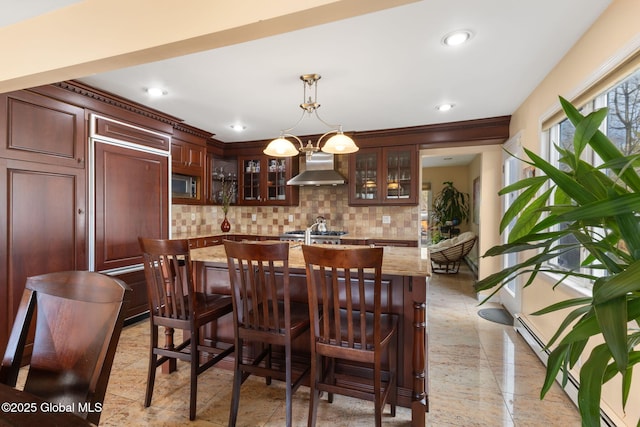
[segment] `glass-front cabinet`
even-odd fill
[[[379,150],[371,151],[362,150],[352,155],[355,162],[355,167],[349,169],[355,171],[355,175],[350,180],[353,186],[353,199],[364,203],[365,204],[380,200],[378,181],[378,170],[380,166],[379,160],[380,156]]]
[[[396,205],[417,204],[417,153],[415,146],[400,146],[396,147],[364,148],[351,155],[349,171],[350,176],[349,201],[350,205],[370,205],[381,204]]]
[[[225,196],[230,198],[230,204],[234,205],[238,202],[237,198],[238,190],[237,160],[233,159],[223,159],[212,156],[208,158],[208,166],[210,173],[210,179],[208,188],[207,199],[207,204],[221,205]]]
[[[291,165],[297,165],[297,158],[275,158],[257,155],[238,157],[239,178],[239,203],[251,205],[298,205],[298,188],[287,185],[287,181],[297,173],[297,168]]]

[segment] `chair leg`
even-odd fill
[[[272,345],[268,343],[268,351],[267,355],[266,366],[270,369],[272,369]],[[272,377],[267,375],[266,379],[266,383],[267,385],[271,385],[272,381]]]
[[[309,415],[308,416],[308,427],[315,427],[316,423],[318,403],[320,399],[320,393],[317,388],[317,384],[318,378],[321,378],[322,362],[318,363],[317,356],[314,354],[312,354],[311,359],[310,374],[309,378],[310,390]]]
[[[234,372],[232,391],[231,406],[229,416],[229,427],[235,427],[237,420],[237,416],[239,407],[240,391],[242,383],[243,373],[239,367],[243,357],[243,344],[242,340],[237,339],[235,343]]]
[[[292,427],[292,386],[293,386],[292,373],[291,345],[287,344],[285,347],[285,362],[286,392],[286,427]]]
[[[397,393],[397,374],[398,360],[397,356],[398,340],[398,334],[396,333],[391,341],[390,345],[389,354],[389,364],[390,376],[389,387],[392,387],[389,392],[389,396],[391,401],[391,413],[392,417],[396,417]]]
[[[150,321],[151,328],[150,335],[150,350],[148,372],[147,382],[147,386],[144,404],[145,407],[149,407],[151,402],[155,381],[155,375],[156,373],[158,356],[154,351],[158,344],[158,327],[153,324],[151,319]]]
[[[194,420],[196,415],[197,389],[198,370],[200,354],[198,350],[199,338],[198,327],[191,331],[190,354],[190,395],[189,418],[190,420]]]
[[[382,400],[381,377],[381,359],[379,355],[376,355],[374,365],[374,394],[375,416],[375,427],[381,427],[382,423]]]
[[[327,358],[327,365],[328,375],[327,382],[333,385],[335,384],[335,359],[333,358]],[[333,403],[334,397],[334,393],[330,392],[328,394],[328,401],[329,403]]]

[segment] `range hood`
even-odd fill
[[[346,178],[344,177],[334,169],[334,155],[329,153],[319,152],[315,152],[310,154],[300,156],[300,174],[287,181],[287,185],[296,185],[298,186],[313,185],[317,186],[322,185],[338,185],[346,183]]]

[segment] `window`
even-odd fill
[[[600,130],[611,139],[625,155],[636,153],[640,153],[640,68],[601,94],[588,101],[582,108],[583,115],[603,107],[608,107],[608,115]],[[561,163],[555,145],[559,146],[564,149],[571,149],[575,130],[571,122],[566,118],[547,128],[543,136],[543,148],[552,164],[562,170],[568,170],[567,166]],[[579,247],[561,254],[550,263],[555,268],[577,271],[595,276],[601,275],[600,270],[581,265],[586,260],[587,252]],[[601,163],[597,154],[589,150],[585,150],[583,160],[595,165]],[[572,244],[577,242],[573,236],[567,236],[558,244]],[[585,280],[578,284],[590,287],[591,281]],[[605,230],[595,229],[590,232],[603,234]],[[563,229],[561,224],[558,229]]]

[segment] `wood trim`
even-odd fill
[[[205,138],[209,147],[226,157],[261,154],[269,140],[248,141],[227,143],[214,139],[212,134],[188,125],[181,119],[141,105],[104,91],[99,90],[75,81],[66,81],[34,88],[28,90],[56,98],[69,103],[119,118],[128,116],[123,112],[136,114],[136,124],[171,134],[177,129],[181,131]],[[490,145],[501,144],[509,138],[509,125],[511,116],[498,116],[487,118],[400,128],[353,132],[345,132],[356,140],[359,147],[387,147],[401,145],[416,145],[418,149],[448,147]],[[302,139],[316,139],[321,135],[305,135]]]
[[[100,91],[76,82],[61,82],[53,84],[26,89],[28,91],[50,97],[66,103],[87,109],[91,113],[96,113],[100,115],[106,115],[118,120],[132,122],[141,127],[145,127],[163,133],[172,134],[174,126],[183,120],[162,113],[108,93]]]
[[[500,144],[507,140],[509,136],[509,127],[511,116],[500,116],[496,117],[411,127],[357,132],[347,132],[355,141],[360,148],[389,147],[407,145],[415,145],[418,149],[461,146],[491,145]],[[236,156],[240,154],[253,155],[261,153],[269,141],[265,140],[223,144],[224,156]],[[302,139],[316,139],[321,135],[301,136]]]
[[[187,141],[194,142],[200,145],[206,144],[207,140],[211,139],[214,134],[199,129],[183,123],[179,123],[174,125],[174,136]]]
[[[168,151],[171,143],[171,136],[167,134],[161,134],[157,132],[151,132],[143,128],[122,122],[123,121],[114,120],[100,116],[92,116],[95,121],[95,135],[102,136],[118,140],[127,141]]]

